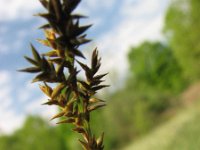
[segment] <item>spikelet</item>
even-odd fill
[[[103,141],[104,133],[97,140],[92,133],[90,126],[90,116],[91,112],[101,107],[105,106],[105,101],[95,98],[95,93],[101,89],[107,87],[107,85],[102,85],[103,80],[102,79],[106,74],[96,75],[101,65],[101,60],[99,57],[97,48],[92,52],[91,65],[89,66],[76,59],[79,57],[85,59],[85,56],[79,48],[82,45],[92,41],[86,38],[86,34],[84,32],[88,30],[92,25],[81,26],[79,25],[80,19],[84,18],[86,17],[78,14],[73,14],[74,10],[82,0],[40,0],[41,3],[47,11],[46,13],[40,13],[36,15],[48,20],[46,24],[40,27],[40,29],[44,29],[45,39],[38,39],[39,43],[50,48],[50,50],[42,54],[40,54],[32,44],[31,46],[33,58],[25,56],[25,59],[34,66],[20,70],[21,71],[31,73],[38,73],[33,80],[33,82],[44,82],[40,87],[41,91],[49,97],[49,98],[45,105],[55,105],[61,107],[61,112],[52,117],[52,119],[63,118],[56,124],[72,124],[76,127],[72,130],[79,133],[83,136],[83,140],[79,140],[82,146],[86,150],[104,150]],[[76,64],[80,66],[85,73],[86,80],[79,80],[77,67]],[[57,86],[51,87],[51,83]]]

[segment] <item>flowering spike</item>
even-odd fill
[[[94,94],[99,90],[108,86],[100,84],[103,82],[102,78],[108,74],[96,75],[101,65],[98,54],[97,47],[93,52],[91,62],[91,66],[88,66],[80,61],[77,60],[77,57],[85,58],[83,53],[78,47],[91,41],[86,38],[85,31],[89,29],[91,25],[82,26],[78,25],[81,19],[86,17],[79,14],[71,14],[81,1],[82,0],[40,0],[41,3],[47,11],[46,13],[40,13],[36,15],[45,18],[48,22],[39,28],[44,29],[45,39],[39,39],[38,41],[45,46],[51,49],[50,50],[41,54],[37,51],[33,45],[31,45],[33,55],[33,59],[25,56],[26,60],[35,66],[20,70],[22,71],[32,73],[38,73],[32,82],[43,82],[44,84],[40,86],[41,91],[49,97],[49,100],[43,105],[55,105],[62,109],[62,111],[54,116],[53,116],[51,120],[58,118],[66,118],[58,122],[57,124],[62,124],[71,123],[76,127],[72,130],[79,133],[83,136],[84,141],[79,140],[85,150],[103,150],[103,133],[98,140],[91,131],[90,124],[90,116],[91,112],[101,107],[105,106],[105,102],[96,98]],[[86,80],[79,80],[76,61],[80,65],[83,71],[85,72]],[[50,86],[52,82],[54,86]]]

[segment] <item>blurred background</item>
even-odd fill
[[[82,25],[92,23],[93,27],[88,32],[88,37],[94,40],[82,48],[85,55],[89,58],[93,49],[98,47],[102,60],[102,65],[101,72],[109,72],[106,82],[111,86],[98,95],[101,99],[105,99],[108,105],[104,108],[92,114],[92,126],[94,131],[98,136],[103,130],[105,133],[105,150],[198,150],[200,146],[200,81],[200,29],[200,0],[110,0],[106,1],[96,0],[83,0],[75,11],[90,17],[82,21]],[[26,67],[29,65],[23,58],[24,55],[31,56],[30,42],[34,44],[40,52],[45,51],[44,47],[38,44],[36,39],[43,38],[43,32],[37,28],[46,21],[32,15],[44,11],[38,0],[0,0],[0,150],[45,150],[49,149],[58,150],[77,150],[81,149],[77,141],[78,135],[71,132],[71,126],[63,125],[56,126],[54,121],[49,121],[52,116],[59,110],[54,107],[42,106],[41,104],[47,99],[39,89],[37,84],[31,84],[32,75],[17,72],[16,70]]]

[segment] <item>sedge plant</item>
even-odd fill
[[[85,31],[91,27],[91,25],[81,26],[79,24],[80,19],[87,18],[82,15],[73,13],[74,10],[81,1],[82,0],[40,0],[41,3],[48,12],[36,14],[39,16],[47,20],[47,24],[39,27],[44,30],[46,39],[40,39],[37,41],[50,48],[47,52],[40,54],[31,43],[33,58],[25,56],[25,59],[32,64],[32,67],[26,68],[19,71],[37,74],[33,81],[34,82],[41,82],[40,88],[49,98],[45,104],[46,105],[57,105],[61,110],[59,113],[52,117],[52,119],[60,118],[58,124],[73,124],[73,131],[81,134],[83,138],[79,140],[84,150],[104,150],[103,140],[104,134],[103,132],[97,139],[91,130],[90,121],[91,112],[101,107],[105,106],[105,101],[96,98],[95,94],[101,89],[107,87],[107,85],[102,85],[102,78],[107,74],[97,74],[101,64],[97,49],[93,51],[91,59],[91,65],[87,65],[81,62],[78,57],[86,59],[79,47],[91,41],[86,37]],[[85,80],[78,77],[80,70],[85,72]]]

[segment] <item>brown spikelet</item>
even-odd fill
[[[31,47],[33,58],[25,56],[25,58],[32,66],[18,71],[36,74],[32,82],[40,82],[44,83],[39,86],[42,92],[50,98],[43,105],[57,105],[62,111],[52,117],[51,120],[58,118],[63,118],[56,124],[73,124],[74,126],[73,131],[81,134],[84,139],[79,141],[85,150],[104,150],[103,141],[104,133],[97,140],[92,131],[90,125],[91,112],[105,106],[105,101],[99,99],[94,96],[101,89],[109,86],[105,85],[102,85],[103,80],[102,78],[108,74],[97,74],[101,65],[101,59],[99,56],[97,48],[92,52],[91,65],[84,64],[79,58],[85,58],[84,53],[78,48],[82,45],[92,41],[87,38],[85,32],[92,26],[90,25],[81,26],[79,23],[81,19],[86,18],[85,16],[73,13],[74,10],[82,0],[39,0],[46,10],[46,13],[40,13],[36,15],[45,19],[48,22],[39,28],[44,30],[45,39],[38,39],[38,42],[51,49],[40,54],[31,43]],[[80,70],[76,69],[79,68],[85,73],[86,80],[82,80],[78,77]]]

